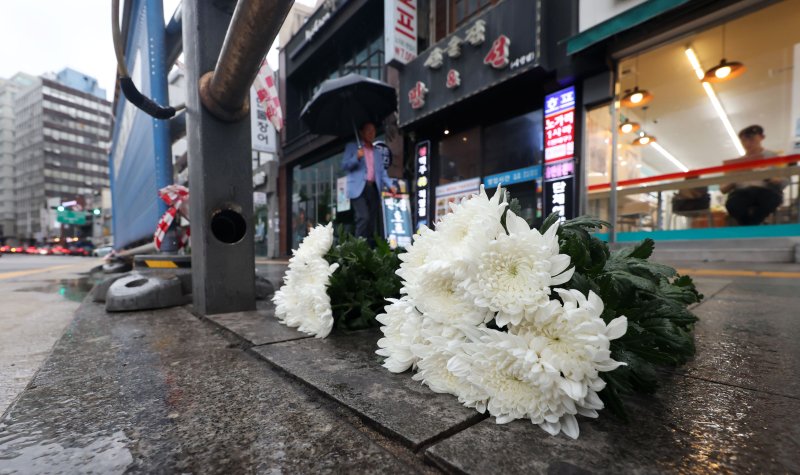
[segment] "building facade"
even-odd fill
[[[795,26],[800,19],[800,0],[762,2],[746,0],[601,1],[580,0],[579,31],[565,41],[567,53],[574,68],[573,84],[578,93],[584,135],[576,147],[584,157],[585,186],[581,187],[581,208],[590,214],[598,215],[616,224],[608,239],[631,241],[646,237],[676,241],[739,238],[797,238],[800,234],[800,201],[798,195],[800,140],[800,33]],[[775,205],[763,208],[766,218],[756,215],[757,207],[752,207],[753,220],[743,219],[736,209],[736,188],[756,187],[776,197]]]
[[[340,166],[345,145],[354,136],[338,137],[313,135],[300,117],[300,112],[325,80],[354,73],[396,85],[397,75],[393,67],[387,66],[384,51],[384,2],[361,0],[328,0],[321,3],[316,11],[287,43],[281,46],[279,70],[281,101],[284,110],[285,126],[281,134],[281,150],[278,187],[279,204],[280,254],[285,255],[298,246],[310,227],[332,221],[350,227],[353,222],[352,212],[337,199],[337,180],[344,176]],[[384,124],[378,124],[379,138],[387,142],[397,157],[402,157],[402,138],[396,126],[396,116],[389,116]],[[403,177],[402,160],[398,159],[389,171],[389,175],[396,178]]]
[[[16,244],[15,186],[14,161],[14,101],[18,90],[34,83],[38,78],[23,73],[19,73],[9,79],[0,78],[0,243]]]
[[[575,115],[566,107],[575,100],[574,91],[569,90],[570,67],[560,41],[575,33],[576,2],[514,0],[469,2],[436,0],[429,2],[428,17],[420,16],[420,29],[427,25],[432,41],[399,72],[399,122],[407,138],[407,161],[415,192],[412,205],[416,226],[433,226],[448,210],[448,204],[476,192],[483,184],[491,194],[502,184],[520,204],[522,217],[532,225],[538,225],[546,215],[546,199],[557,189],[556,201],[566,201],[563,196],[574,192],[576,183],[552,185],[553,180],[575,175],[577,157],[572,149],[576,135]],[[558,119],[562,124],[557,136],[549,127],[551,95],[564,89],[557,99]],[[559,169],[545,167],[551,162],[557,162]],[[556,160],[552,146],[561,150]]]
[[[68,210],[81,213],[100,205],[102,190],[109,187],[108,170],[108,153],[111,122],[110,105],[94,79],[71,70],[65,70],[57,75],[38,78],[33,84],[18,90],[14,103],[14,146],[16,235],[21,241],[40,242],[64,235],[90,239],[93,234],[91,219],[71,225],[59,223],[55,208],[64,203],[76,202],[67,206]],[[81,89],[76,89],[62,83],[60,79]]]

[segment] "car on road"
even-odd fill
[[[93,256],[101,257],[105,257],[107,255],[113,250],[113,246],[103,246],[93,250],[92,253]]]

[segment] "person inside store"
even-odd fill
[[[381,227],[381,213],[380,192],[385,188],[389,189],[392,193],[396,192],[384,166],[383,157],[374,152],[373,143],[376,137],[376,126],[371,122],[366,122],[359,127],[358,133],[360,140],[351,142],[346,145],[341,166],[342,170],[347,173],[347,194],[353,208],[355,217],[355,233],[357,237],[364,237],[373,247],[375,243],[374,236],[382,234]]]
[[[308,233],[308,221],[305,212],[302,208],[294,217],[293,229],[292,230],[294,235],[293,240],[296,245],[299,245]]]
[[[720,186],[720,191],[728,195],[726,202],[726,208],[730,216],[734,218],[739,225],[759,225],[780,206],[783,200],[783,190],[788,183],[787,179],[779,177],[773,177],[760,180],[752,180],[735,183],[728,183]],[[764,159],[778,156],[775,152],[764,149],[762,143],[765,138],[764,129],[759,125],[751,125],[739,131],[739,138],[745,150],[745,156],[736,159],[726,160],[722,163],[726,165],[760,159]]]

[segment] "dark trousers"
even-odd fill
[[[753,186],[735,190],[730,193],[726,202],[726,207],[729,214],[741,225],[759,225],[780,205],[783,199],[782,194],[769,188]]]
[[[375,182],[366,182],[364,189],[359,197],[351,200],[355,216],[355,233],[357,237],[364,237],[371,245],[375,244],[374,235],[383,235],[379,226],[381,222],[381,212],[380,199]]]

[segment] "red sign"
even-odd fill
[[[460,86],[461,82],[460,73],[454,69],[449,69],[446,80],[446,87],[450,89],[456,88],[456,87]]]
[[[575,134],[574,125],[574,108],[545,117],[544,131],[545,135],[545,162],[550,162],[572,157],[574,154],[574,138]]]
[[[422,108],[425,104],[425,95],[428,91],[428,90],[424,83],[420,81],[417,81],[414,87],[409,91],[408,96],[412,109],[417,109]]]
[[[489,52],[485,57],[483,63],[491,66],[496,69],[504,69],[509,63],[509,53],[510,39],[506,36],[501,34],[497,39],[495,39]]]

